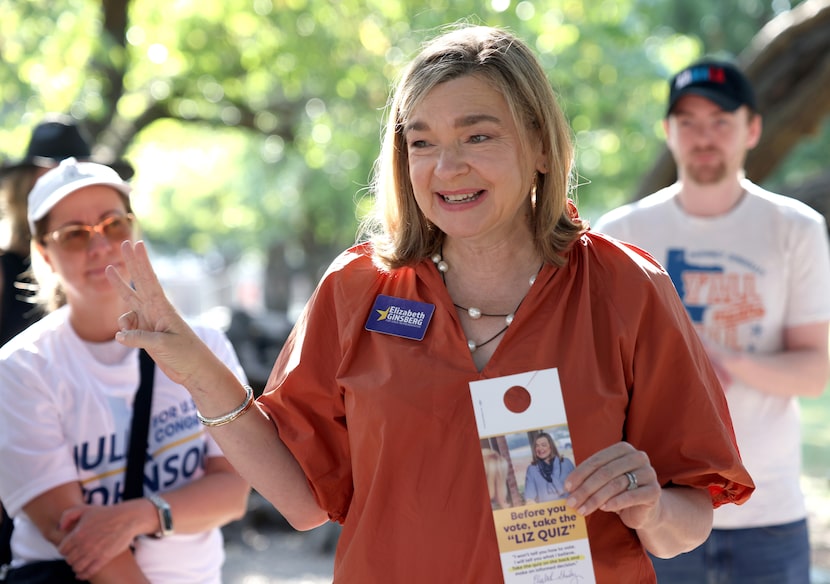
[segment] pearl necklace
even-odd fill
[[[521,305],[524,299],[524,296],[514,311],[506,314],[495,314],[483,313],[478,307],[465,307],[453,302],[454,307],[458,309],[466,312],[471,319],[477,320],[483,317],[499,317],[505,319],[505,326],[494,335],[481,343],[477,343],[471,339],[467,339],[467,346],[471,352],[491,342],[504,333],[514,320],[515,313]],[[445,275],[449,270],[449,266],[440,253],[436,253],[431,258],[441,275],[443,281],[446,287],[446,280]],[[533,285],[538,275],[538,272],[529,278],[529,286]],[[541,272],[542,265],[539,269]]]

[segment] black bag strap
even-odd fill
[[[13,526],[13,521],[6,511],[4,507],[2,507],[2,524],[0,524],[0,567],[5,566],[11,562],[11,548],[10,543]]]
[[[124,500],[143,497],[144,466],[146,462],[147,440],[151,408],[155,365],[154,361],[144,349],[140,349],[139,355],[140,367],[140,382],[134,402],[130,439],[125,476]]]
[[[151,357],[141,348],[139,353],[140,381],[134,402],[130,444],[128,452],[124,499],[138,498],[143,496],[143,486],[144,466],[146,461],[147,439],[151,409],[155,364]],[[0,524],[0,567],[10,564],[12,557],[10,544],[13,528],[13,521],[6,511],[2,505],[2,524]]]

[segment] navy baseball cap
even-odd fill
[[[725,61],[709,60],[702,60],[690,65],[672,77],[670,83],[669,103],[666,116],[670,115],[678,100],[685,95],[693,94],[709,99],[725,111],[731,112],[746,104],[752,111],[757,111],[755,93],[751,84],[744,74],[733,64]]]

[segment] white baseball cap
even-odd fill
[[[47,215],[54,206],[67,196],[82,188],[94,185],[101,185],[110,186],[127,197],[131,191],[130,185],[121,178],[117,172],[108,166],[92,162],[80,162],[73,158],[67,158],[56,167],[43,174],[37,181],[28,196],[28,221],[31,232],[35,232],[35,223]]]

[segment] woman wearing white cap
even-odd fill
[[[78,121],[70,116],[58,114],[49,114],[33,128],[27,148],[23,157],[16,161],[4,161],[0,166],[0,209],[8,238],[0,252],[0,346],[42,316],[40,307],[31,302],[30,245],[30,232],[27,223],[27,205],[28,195],[38,178],[65,159],[72,157],[84,161],[105,162],[93,159],[92,148]],[[112,168],[126,181],[135,174],[132,166],[127,160],[119,159],[106,164]]]
[[[129,187],[109,166],[67,159],[37,182],[29,197],[29,222],[33,235],[33,256],[42,301],[52,312],[0,348],[0,460],[15,472],[0,472],[0,497],[15,520],[9,582],[57,582],[54,569],[90,582],[220,583],[224,544],[218,527],[244,514],[249,489],[199,423],[195,407],[186,390],[159,371],[145,377],[154,380],[142,488],[144,497],[125,500],[125,470],[134,402],[140,380],[138,351],[114,342],[118,317],[128,309],[104,275],[109,264],[124,272],[120,243],[134,238],[135,220],[130,210]],[[244,383],[244,375],[232,347],[221,332],[199,328],[199,335]]]

